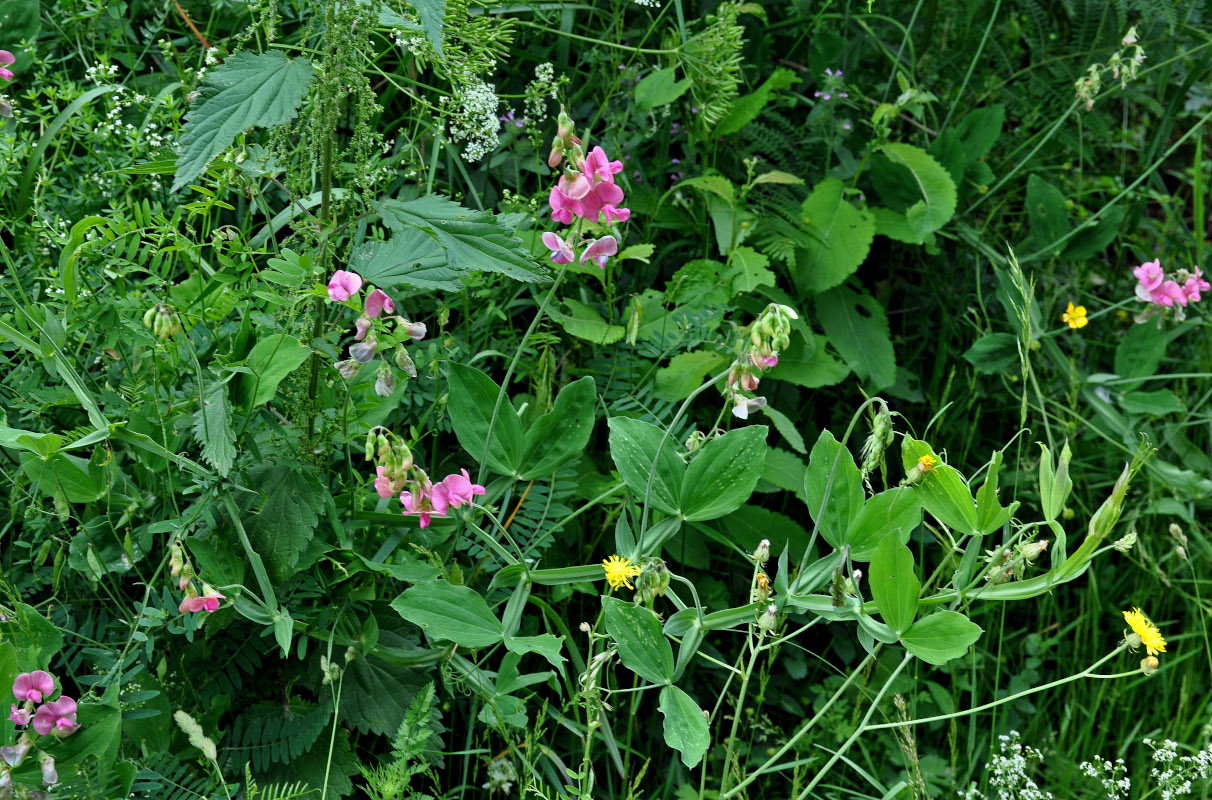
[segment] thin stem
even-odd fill
[[[732,724],[726,747],[721,785],[721,791],[726,792],[732,772],[731,766],[733,746],[736,740],[742,711],[746,697],[747,689],[758,656],[762,649],[761,645],[767,631],[760,628],[756,646],[749,637],[746,642],[750,650],[750,658],[743,674],[739,690],[737,703],[734,709]]]

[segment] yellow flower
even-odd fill
[[[918,459],[918,465],[923,473],[928,473],[939,463],[938,459],[931,455],[924,455]]]
[[[1123,615],[1133,632],[1145,647],[1149,656],[1154,656],[1165,651],[1166,643],[1158,628],[1147,619],[1138,608],[1134,608],[1130,611],[1124,611]]]
[[[625,586],[629,589],[635,589],[629,580],[642,574],[642,568],[636,565],[631,565],[628,560],[617,555],[613,555],[602,562],[606,579],[612,590],[617,590]]]
[[[1068,303],[1066,312],[1062,314],[1062,321],[1068,324],[1071,329],[1078,329],[1088,325],[1087,312],[1085,306],[1076,306],[1072,302]]]

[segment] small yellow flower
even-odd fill
[[[642,572],[642,567],[630,564],[628,560],[617,555],[613,555],[602,562],[606,579],[612,590],[617,590],[623,587],[634,590],[634,586],[630,583],[630,579],[639,576]]]
[[[918,459],[918,465],[923,473],[928,473],[939,463],[938,459],[931,455],[924,455]]]
[[[1062,314],[1062,321],[1068,324],[1071,329],[1080,329],[1088,324],[1087,311],[1084,306],[1076,306],[1071,302],[1068,304],[1066,312]]]
[[[1123,615],[1133,632],[1145,647],[1149,656],[1153,656],[1165,652],[1166,643],[1158,628],[1151,623],[1138,608],[1134,608],[1130,611],[1124,611]]]

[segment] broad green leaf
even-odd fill
[[[925,151],[920,148],[902,143],[888,143],[882,149],[883,154],[892,162],[908,169],[922,197],[905,211],[905,217],[921,241],[950,221],[956,210],[957,194],[955,185],[947,171]]]
[[[22,470],[29,479],[37,482],[39,491],[51,497],[57,489],[61,491],[69,503],[82,503],[93,502],[101,497],[102,491],[89,472],[89,461],[59,451],[46,459],[27,453],[21,454]]]
[[[1081,261],[1093,258],[1107,248],[1115,239],[1118,234],[1125,215],[1125,208],[1121,206],[1114,206],[1094,224],[1081,229],[1068,240],[1061,257],[1066,260]]]
[[[984,483],[978,491],[976,496],[977,504],[978,528],[981,533],[988,534],[1001,528],[1010,518],[1019,505],[1016,500],[1008,507],[1003,507],[998,498],[998,475],[1003,458],[1002,451],[994,451],[989,465]]]
[[[962,614],[954,611],[940,611],[915,622],[908,630],[901,634],[900,641],[911,654],[933,665],[941,665],[955,658],[961,657],[984,631]]]
[[[379,639],[376,651],[368,655],[360,655],[345,667],[338,716],[342,723],[364,733],[394,737],[404,720],[410,706],[419,693],[424,692],[429,679],[428,671],[396,663],[396,659],[419,652],[416,634],[404,621],[390,614],[385,613],[378,618]],[[385,658],[379,654],[392,654]]]
[[[872,597],[885,623],[899,636],[908,630],[913,623],[917,611],[920,586],[912,554],[906,545],[901,542],[898,535],[890,534],[883,539],[872,558],[869,572]]]
[[[6,619],[0,621],[0,641],[11,643],[14,648],[17,667],[20,672],[26,672],[38,669],[48,669],[51,659],[59,654],[63,647],[63,637],[59,630],[36,609],[24,603],[16,603],[12,606],[15,613]]]
[[[314,467],[284,462],[258,466],[248,471],[249,485],[266,494],[265,500],[257,514],[244,518],[244,526],[256,553],[261,556],[274,580],[282,583],[295,575],[295,567],[313,539],[319,520],[319,514],[324,510],[326,491],[317,480]]]
[[[762,472],[766,447],[767,426],[752,425],[730,431],[708,442],[693,458],[686,470],[682,483],[680,508],[682,517],[690,521],[703,521],[718,518],[736,509],[749,498]]]
[[[206,387],[201,399],[201,407],[193,414],[193,427],[194,437],[202,445],[202,457],[221,475],[226,477],[232,468],[236,456],[235,435],[231,428],[231,414],[227,396],[227,388],[224,382],[213,379]]]
[[[117,706],[102,703],[80,702],[78,706],[77,721],[80,726],[76,733],[56,744],[53,753],[56,768],[62,776],[73,774],[75,766],[81,764],[89,757],[104,758],[107,753],[116,752],[121,733],[121,712]],[[27,758],[25,768],[29,768],[29,774],[40,774],[37,758]]]
[[[855,207],[843,194],[844,185],[841,179],[830,177],[817,184],[802,205],[803,223],[810,227],[813,237],[810,244],[798,249],[793,278],[803,294],[817,294],[837,286],[857,270],[866,258],[875,233],[874,219],[869,212]]]
[[[738,132],[756,118],[773,97],[775,91],[788,89],[799,83],[799,77],[790,69],[778,68],[753,92],[734,99],[728,111],[718,124],[715,132],[715,136],[728,136]]]
[[[1010,333],[994,333],[980,337],[962,356],[980,372],[987,374],[998,374],[1019,363],[1018,338]]]
[[[606,596],[605,601],[605,627],[617,644],[620,659],[624,665],[641,677],[653,683],[664,684],[669,682],[673,674],[675,664],[671,645],[662,630],[662,625],[654,613],[646,608]]]
[[[1124,378],[1139,378],[1148,377],[1158,374],[1161,362],[1165,355],[1169,339],[1166,330],[1159,329],[1157,325],[1144,324],[1131,326],[1123,335],[1116,349],[1114,359],[1114,372]],[[1124,392],[1133,391],[1142,385],[1142,380],[1120,384],[1118,388]]]
[[[635,98],[636,108],[641,111],[645,111],[667,105],[675,101],[690,88],[691,82],[688,77],[680,81],[676,81],[676,67],[668,67],[656,71],[644,77],[635,87]]]
[[[758,505],[746,504],[724,517],[711,523],[712,527],[720,531],[720,540],[733,544],[748,552],[752,552],[763,539],[769,540],[772,553],[782,552],[785,547],[798,556],[804,552],[811,538],[798,521],[784,514],[770,510]]]
[[[542,656],[557,669],[561,668],[566,659],[561,654],[561,649],[563,638],[546,633],[534,636],[516,637],[505,637],[504,644],[509,651],[521,655],[528,653],[536,653]]]
[[[484,458],[489,426],[501,391],[499,385],[480,370],[454,362],[448,362],[448,376],[450,391],[448,405],[455,434],[464,450],[477,462]],[[506,397],[501,401],[495,423],[492,427],[492,442],[488,448],[487,467],[500,475],[512,476],[518,474],[522,464],[524,437],[521,423],[510,399]]]
[[[693,392],[700,387],[708,375],[718,372],[728,361],[714,350],[703,349],[679,354],[671,359],[669,365],[658,370],[655,379],[654,393],[658,398],[671,402],[683,401]]]
[[[1037,248],[1052,253],[1058,252],[1063,245],[1058,241],[1069,232],[1068,212],[1066,208],[1064,195],[1055,187],[1037,175],[1032,174],[1028,180],[1026,198],[1031,235]]]
[[[241,376],[241,404],[247,408],[261,405],[274,397],[281,382],[303,364],[312,351],[293,336],[276,334],[260,339],[249,354],[246,364],[252,373]]]
[[[775,286],[776,280],[774,272],[768,268],[770,261],[767,256],[749,247],[735,247],[732,253],[731,265],[724,277],[725,281],[729,283],[731,295],[754,292],[759,286]]]
[[[938,461],[924,476],[915,488],[924,507],[941,522],[951,528],[965,534],[979,534],[979,528],[976,504],[963,478],[958,471],[942,462],[927,443],[906,436],[902,441],[902,463],[907,474],[918,464],[920,457],[929,456]]]
[[[767,447],[760,482],[754,491],[765,492],[779,490],[791,492],[801,499],[805,500],[804,490],[806,465],[802,459],[790,452],[776,447]]]
[[[850,368],[827,352],[826,347],[829,342],[828,337],[813,333],[810,339],[805,339],[799,331],[793,331],[788,349],[779,353],[779,363],[766,373],[766,377],[774,380],[787,381],[806,388],[818,388],[835,385],[845,379],[850,372]]]
[[[837,550],[845,544],[845,535],[864,505],[864,493],[860,473],[850,452],[841,446],[830,431],[822,430],[812,450],[805,480],[805,489],[809,513],[817,524],[817,529],[825,540]]]
[[[857,561],[869,561],[884,538],[893,534],[902,543],[907,542],[912,532],[921,522],[921,505],[916,493],[906,488],[893,488],[877,494],[867,500],[848,528],[844,543],[851,546],[851,559]]]
[[[402,286],[428,291],[458,291],[461,287],[461,278],[471,272],[450,266],[445,252],[437,241],[415,227],[396,233],[386,242],[373,241],[365,242],[353,250],[348,267],[359,274],[366,282],[386,291]]]
[[[818,318],[829,340],[858,377],[869,382],[877,390],[893,385],[896,381],[896,359],[884,310],[875,298],[866,293],[860,294],[842,285],[817,296],[815,305]]]
[[[1061,513],[1072,489],[1072,481],[1069,476],[1069,466],[1071,455],[1067,440],[1060,454],[1058,461],[1054,467],[1052,454],[1046,446],[1040,443],[1042,452],[1039,469],[1039,476],[1041,507],[1045,520],[1051,522],[1056,520]]]
[[[703,175],[686,179],[678,183],[670,192],[682,188],[694,188],[706,194],[714,195],[721,199],[728,207],[735,206],[735,190],[732,183],[726,178],[720,175]]]
[[[523,282],[539,283],[549,281],[546,269],[537,264],[522,242],[500,218],[487,211],[472,211],[443,196],[429,195],[408,201],[390,200],[373,204],[385,224],[397,233],[417,229],[433,238],[445,252],[448,267],[466,272],[479,271],[498,273]]]
[[[288,58],[282,51],[272,50],[262,54],[241,52],[228,57],[225,62],[209,70],[202,80],[198,103],[188,112],[181,139],[176,174],[172,187],[173,192],[181,189],[202,174],[209,162],[230,147],[238,134],[254,126],[267,127],[283,124],[294,118],[314,76],[313,64],[304,58]]]
[[[670,439],[661,448],[660,443],[666,434],[662,428],[637,420],[625,417],[613,417],[608,420],[610,454],[620,474],[630,489],[636,502],[643,502],[659,446],[661,453],[652,482],[652,491],[649,500],[653,508],[668,514],[677,514],[685,467],[676,453],[676,443]]]
[[[658,707],[663,716],[663,731],[666,744],[679,752],[683,763],[687,768],[692,768],[699,764],[710,744],[709,726],[703,711],[688,694],[676,686],[668,685],[661,689]]]
[[[1181,400],[1170,389],[1163,389],[1152,391],[1137,391],[1125,393],[1120,401],[1120,406],[1125,412],[1155,416],[1162,416],[1173,413],[1179,413],[1184,411],[1185,407]]]
[[[0,641],[0,687],[6,689],[12,686],[17,675],[23,671],[31,671],[33,667],[23,670],[18,669],[17,650],[11,640]]]
[[[455,586],[442,579],[418,584],[406,590],[391,603],[392,607],[406,620],[424,629],[431,639],[449,640],[463,647],[477,649],[499,643],[504,639],[504,628],[480,594],[466,586]]]
[[[571,335],[599,345],[612,344],[622,339],[626,331],[624,327],[607,323],[593,307],[566,297],[563,302],[568,306],[570,314],[566,315],[550,307],[547,313]]]
[[[970,112],[956,125],[955,130],[962,142],[969,164],[974,163],[986,155],[992,148],[1001,134],[1005,115],[1005,107],[1001,104],[993,104]]]
[[[564,387],[556,397],[552,410],[535,421],[524,435],[521,480],[529,480],[552,475],[562,465],[580,456],[585,450],[595,419],[596,388],[593,377],[586,376]]]

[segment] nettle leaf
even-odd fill
[[[869,381],[875,389],[882,389],[896,383],[896,362],[887,319],[882,306],[870,294],[853,292],[850,288],[840,286],[816,297],[816,308],[818,316],[828,338],[858,377]]]
[[[445,251],[437,241],[417,228],[399,232],[384,242],[373,241],[360,244],[351,254],[349,268],[357,273],[368,283],[385,290],[403,286],[426,291],[458,291],[461,287],[461,278],[470,273],[450,267]]]
[[[956,611],[941,611],[919,620],[900,636],[901,643],[915,656],[933,665],[941,665],[964,654],[970,646],[978,640],[984,630]]]
[[[875,233],[875,221],[866,209],[858,209],[846,199],[843,192],[844,184],[840,179],[830,177],[817,184],[802,205],[802,213],[806,224],[810,226],[814,237],[811,243],[797,250],[796,266],[793,277],[802,292],[813,294],[823,292],[838,285],[857,270],[867,256]]]
[[[482,271],[498,273],[523,282],[542,283],[549,281],[547,270],[536,263],[522,241],[498,216],[486,211],[472,211],[441,195],[429,195],[409,201],[389,200],[374,205],[384,223],[394,231],[401,232],[416,229],[433,238],[445,252],[448,266],[461,271]]]
[[[731,266],[722,278],[730,284],[730,293],[734,295],[742,293],[751,293],[761,286],[776,286],[776,278],[774,272],[768,268],[770,260],[767,256],[749,247],[735,247],[732,252]]]
[[[502,401],[494,424],[491,419],[501,390],[499,385],[483,372],[467,365],[449,362],[447,373],[450,386],[449,407],[452,424],[460,444],[477,462],[484,458],[489,427],[492,423],[492,443],[487,449],[487,467],[498,474],[509,476],[515,475],[521,467],[524,442],[522,426],[515,409],[506,396]]]
[[[226,477],[232,468],[236,454],[235,437],[230,424],[230,409],[227,397],[226,384],[221,381],[212,381],[206,388],[201,398],[200,408],[193,416],[193,429],[195,438],[203,448],[202,455],[205,460],[212,465],[219,474]]]
[[[694,457],[687,469],[682,481],[680,508],[682,517],[690,521],[706,521],[726,515],[739,507],[748,499],[762,474],[766,451],[767,426],[752,425],[730,431],[708,442]]]
[[[266,493],[266,498],[258,513],[244,520],[245,528],[256,553],[264,560],[271,576],[275,581],[284,582],[295,574],[295,566],[313,538],[319,521],[319,515],[326,505],[326,492],[316,479],[314,467],[298,464],[283,463],[271,465],[263,465],[249,470],[249,484]]]
[[[925,151],[915,146],[902,143],[889,143],[881,150],[893,163],[901,165],[909,170],[922,196],[921,200],[909,207],[905,214],[912,228],[922,241],[929,234],[939,229],[953,217],[957,203],[957,193],[955,185],[947,171]]]
[[[446,0],[409,0],[409,4],[413,7],[420,19],[421,26],[434,50],[439,57],[444,57],[443,44],[443,24],[446,12]]]
[[[607,631],[617,643],[620,660],[627,667],[641,677],[653,683],[668,684],[673,675],[675,664],[671,645],[663,632],[661,623],[652,611],[612,597],[605,597],[605,623]]]
[[[709,726],[703,711],[687,693],[674,685],[662,687],[659,697],[659,710],[663,716],[663,732],[666,743],[681,754],[681,759],[685,766],[692,768],[700,762],[710,744]]]
[[[659,446],[666,433],[661,427],[626,417],[614,417],[608,420],[610,453],[616,467],[637,501],[643,502],[659,447],[660,457],[652,483],[650,502],[652,507],[665,513],[676,515],[685,469],[676,452],[675,442],[671,440]]]
[[[259,54],[243,52],[232,55],[222,64],[210,70],[202,80],[199,104],[189,111],[181,139],[181,149],[172,190],[177,191],[201,175],[210,161],[230,147],[237,135],[253,126],[266,127],[283,124],[294,118],[314,76],[314,68],[310,61],[302,58],[291,59],[279,50]]]

